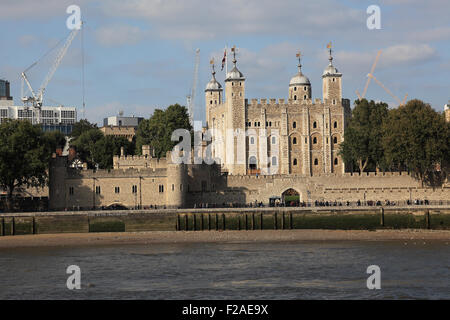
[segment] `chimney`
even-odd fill
[[[121,157],[124,157],[124,147],[121,147],[120,149]]]
[[[143,145],[142,148],[142,155],[144,156],[151,157],[150,148],[150,146],[148,145]]]

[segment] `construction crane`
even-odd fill
[[[365,97],[368,87],[370,83],[371,78],[369,77],[366,82],[363,93],[361,96],[357,90],[356,89],[356,93],[359,99],[360,100],[361,100]],[[382,52],[382,50],[379,50],[377,54],[376,58],[373,64],[371,69],[370,74],[373,74],[378,61],[380,56]]]
[[[373,75],[376,66],[380,56],[383,50],[379,50],[377,54],[376,58],[373,64],[370,72],[367,76],[368,79],[367,79],[365,87],[362,95],[361,96],[357,90],[356,89],[356,93],[359,99],[360,100],[364,99],[367,92],[368,87],[372,79],[381,87],[392,97],[396,100],[399,105],[400,106],[404,105],[406,101],[408,95],[407,93],[402,101],[397,97],[387,88]]]
[[[32,106],[38,112],[36,113],[37,117],[36,122],[40,124],[40,110],[43,104],[43,101],[46,88],[51,80],[65,55],[72,42],[76,36],[79,31],[80,30],[76,28],[71,31],[64,44],[58,53],[55,60],[37,92],[34,90],[29,81],[26,73],[36,65],[43,57],[34,63],[21,73],[22,81],[22,96],[21,100],[26,107]],[[25,96],[24,83],[26,84],[32,96]]]
[[[187,103],[189,115],[189,119],[192,127],[194,123],[194,116],[195,98],[198,79],[199,66],[200,60],[200,49],[196,49],[195,65],[194,70],[193,83],[190,95],[187,96]]]

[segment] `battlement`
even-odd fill
[[[321,99],[317,98],[314,102],[312,99],[300,100],[289,99],[281,98],[277,99],[273,98],[268,99],[266,98],[256,99],[258,98],[252,98],[247,104],[247,106],[251,108],[252,107],[256,108],[257,107],[265,107],[269,106],[278,107],[286,107],[287,104],[296,104],[309,105],[320,104],[322,103]]]
[[[167,174],[167,168],[135,168],[119,169],[115,169],[105,170],[107,169],[95,170],[90,169],[88,170],[80,170],[73,168],[68,168],[67,173],[67,179],[83,179],[96,178],[135,177],[143,176],[144,177],[165,177]]]

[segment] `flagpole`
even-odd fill
[[[225,58],[225,62],[226,76],[228,72],[228,56],[227,47],[227,43],[225,49],[226,53]]]

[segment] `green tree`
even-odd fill
[[[390,110],[388,119],[383,126],[383,146],[387,163],[393,167],[398,168],[405,168],[414,174],[414,176],[419,179],[422,185],[425,183],[441,183],[446,174],[447,161],[450,157],[449,149],[450,133],[450,126],[445,120],[444,115],[437,112],[429,105],[419,100],[411,100],[407,104],[396,109]],[[440,166],[443,170],[440,172],[436,171]]]
[[[134,155],[134,143],[129,141],[124,137],[105,136],[95,142],[93,157],[98,165],[99,169],[109,169],[113,168],[113,156],[120,155],[122,146],[124,149],[124,155]]]
[[[104,138],[103,133],[97,128],[93,128],[83,132],[75,139],[71,141],[71,145],[75,147],[78,157],[84,162],[86,162],[89,168],[95,168],[95,164],[98,163],[97,159],[95,158],[96,152],[95,154],[96,143],[100,140]]]
[[[64,134],[59,131],[52,131],[50,132],[45,132],[44,134],[44,138],[47,139],[50,148],[52,152],[56,152],[54,151],[59,148],[63,149],[66,143],[66,139]]]
[[[8,204],[8,209],[12,209],[12,198],[15,189],[22,187],[44,187],[47,182],[47,170],[52,151],[52,146],[40,127],[32,125],[29,121],[13,120],[3,122],[0,126],[0,186],[7,190]]]
[[[97,124],[93,124],[89,122],[89,121],[85,119],[81,119],[80,121],[76,122],[73,126],[72,132],[69,136],[73,139],[71,140],[76,140],[81,134],[92,129],[96,129],[97,128]]]
[[[153,149],[157,158],[165,157],[167,152],[173,149],[177,142],[171,141],[171,136],[174,130],[179,129],[186,129],[191,131],[192,129],[186,107],[177,104],[169,106],[166,110],[156,109],[150,119],[141,121],[138,128],[136,136],[136,151],[141,155],[142,145],[150,145]]]
[[[387,117],[388,111],[388,105],[381,102],[377,103],[372,100],[370,102],[365,99],[355,101],[356,106],[352,111],[352,116],[345,131],[344,140],[341,144],[339,153],[346,164],[350,164],[357,163],[361,174],[367,167],[370,164],[377,168],[385,165],[382,142],[382,129],[383,123]]]

